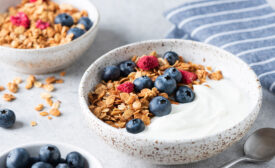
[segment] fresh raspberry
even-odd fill
[[[190,84],[197,79],[197,75],[194,73],[182,70],[179,69],[180,73],[181,71],[182,77],[182,82],[186,84]]]
[[[37,1],[38,0],[29,0],[29,2],[33,3]],[[42,0],[45,1],[47,0]]]
[[[119,91],[129,93],[133,91],[134,89],[134,84],[130,82],[126,82],[124,83],[119,85],[117,88]]]
[[[144,56],[142,57],[138,60],[137,65],[138,67],[144,70],[150,70],[155,68],[159,66],[159,64],[158,59],[154,56]]]
[[[43,22],[42,20],[38,20],[36,23],[36,28],[38,28],[42,30],[43,30],[50,26],[51,25],[47,22]]]
[[[13,25],[20,26],[24,26],[22,27],[28,28],[30,25],[30,21],[28,17],[25,13],[21,12],[19,12],[15,15],[17,16],[12,16],[10,17],[10,21],[11,21]]]

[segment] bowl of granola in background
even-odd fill
[[[94,62],[86,71],[82,78],[79,89],[79,97],[81,108],[92,130],[100,136],[105,142],[123,153],[157,164],[171,165],[176,164],[185,164],[195,162],[209,158],[223,151],[233,144],[241,139],[249,129],[254,122],[260,110],[262,98],[261,86],[255,74],[248,65],[241,60],[230,53],[213,46],[197,42],[184,40],[168,39],[164,40],[155,40],[135,43],[120,47],[107,53]],[[124,129],[120,129],[110,126],[107,122],[100,119],[90,110],[89,93],[94,90],[97,85],[102,79],[102,72],[105,66],[116,65],[123,61],[129,60],[134,56],[140,56],[151,53],[152,51],[156,51],[161,55],[168,51],[174,51],[182,56],[184,60],[205,66],[210,66],[216,69],[221,70],[224,75],[229,77],[240,85],[240,87],[248,92],[248,96],[252,98],[250,102],[251,108],[245,116],[232,126],[213,134],[206,135],[196,138],[166,138],[162,137],[165,133],[158,137],[149,137],[144,134],[131,134]]]
[[[50,142],[52,141],[48,142],[36,142],[20,145],[15,146],[17,147],[13,147],[13,148],[3,152],[1,152],[0,159],[0,167],[2,168],[6,167],[5,165],[8,154],[14,149],[18,148],[22,148],[26,149],[30,156],[30,157],[34,158],[38,158],[40,148],[43,146],[48,145],[52,145],[56,146],[59,150],[61,155],[61,158],[65,159],[66,155],[71,152],[77,152],[81,154],[84,157],[85,161],[85,167],[83,168],[103,168],[103,167],[98,159],[88,152],[76,146],[75,146],[68,144],[56,142]]]
[[[96,7],[88,0],[77,1],[71,0],[17,0],[9,1],[5,0],[0,2],[0,47],[1,51],[0,56],[1,63],[16,71],[24,73],[37,74],[49,73],[66,68],[77,60],[92,44],[97,34],[99,18],[99,13]],[[54,23],[57,15],[63,13],[68,13],[73,19],[73,25],[70,27]],[[72,35],[67,35],[68,30],[73,27],[77,27],[82,29],[86,32],[74,40]],[[87,17],[92,21],[92,25],[89,29],[85,30],[85,26],[76,22],[82,17]],[[22,19],[24,22],[24,14],[26,14],[30,21],[17,25],[16,18],[23,14]],[[11,17],[15,17],[15,21],[11,22]]]

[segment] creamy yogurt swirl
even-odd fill
[[[172,105],[172,110],[170,114],[162,117],[154,117],[152,120],[150,125],[141,133],[139,135],[150,138],[167,139],[188,139],[204,137],[210,135],[217,133],[231,127],[246,117],[250,111],[252,107],[249,106],[249,101],[246,93],[235,84],[235,83],[228,79],[224,79],[219,81],[214,81],[212,80],[206,83],[211,86],[209,88],[203,85],[194,85],[194,90],[196,97],[194,101],[190,103],[181,104],[177,105]]]

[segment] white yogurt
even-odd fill
[[[143,132],[138,135],[145,137],[167,139],[186,139],[204,137],[208,135],[212,135],[219,132],[231,127],[246,117],[250,111],[252,107],[249,106],[249,99],[246,93],[241,89],[237,85],[231,81],[227,79],[222,79],[224,80],[216,81],[210,80],[206,83],[212,88],[209,88],[203,85],[194,85],[194,90],[196,97],[194,101],[190,103],[181,104],[177,105],[172,105],[172,110],[170,114],[162,117],[154,117],[151,122],[151,123]]]

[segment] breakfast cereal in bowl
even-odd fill
[[[89,49],[95,38],[98,30],[99,14],[97,8],[88,0],[79,1],[69,0],[14,0],[12,1],[0,1],[0,50],[1,48],[0,58],[2,63],[11,69],[21,72],[31,74],[43,74],[63,69],[75,62],[87,49]]]
[[[244,136],[256,118],[261,104],[261,87],[254,72],[243,62],[228,52],[209,45],[191,41],[170,39],[172,40],[155,40],[136,43],[114,49],[101,57],[90,66],[83,76],[79,89],[80,103],[89,125],[102,139],[115,148],[124,153],[158,164],[180,164],[194,162],[208,158],[224,150]]]

